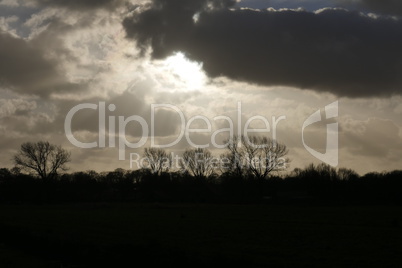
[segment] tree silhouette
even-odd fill
[[[265,179],[271,172],[285,170],[289,161],[289,159],[285,157],[288,152],[286,145],[280,143],[267,137],[255,136],[248,137],[243,135],[240,137],[235,136],[227,141],[227,148],[228,152],[226,155],[227,164],[225,167],[227,171],[233,174],[242,176],[245,175],[251,175],[259,179]]]
[[[348,181],[349,180],[354,180],[358,179],[359,176],[356,171],[353,170],[348,168],[339,168],[338,172],[338,176],[340,180]]]
[[[183,154],[183,158],[180,164],[182,170],[188,173],[197,178],[206,178],[214,174],[215,169],[214,160],[212,154],[209,150],[202,148],[196,148],[194,149],[187,149]]]
[[[46,141],[40,141],[35,143],[29,142],[23,143],[18,153],[14,157],[14,162],[16,166],[28,171],[32,171],[44,180],[52,179],[56,177],[59,170],[67,170],[65,164],[70,161],[71,161],[70,156],[71,154],[60,146],[51,144]]]
[[[146,168],[149,169],[152,174],[160,175],[164,172],[169,172],[170,169],[172,165],[172,156],[165,151],[165,150],[157,148],[145,148],[143,156],[144,155]]]
[[[230,139],[225,141],[227,145],[226,148],[228,152],[222,155],[221,158],[226,160],[222,166],[221,164],[221,170],[224,174],[225,172],[231,175],[242,177],[244,174],[245,170],[244,166],[242,162],[243,152],[241,148],[241,140],[235,135],[234,137]]]

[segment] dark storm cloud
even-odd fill
[[[193,1],[177,0],[155,0],[152,5],[126,19],[123,23],[129,38],[136,39],[138,46],[144,50],[151,46],[153,59],[162,59],[177,51],[183,51],[189,58],[203,63],[203,67],[209,76],[214,77],[223,75],[236,80],[266,85],[283,85],[314,89],[318,91],[328,91],[340,96],[359,97],[398,94],[402,94],[402,55],[400,51],[402,44],[402,21],[386,18],[372,18],[359,13],[336,9],[328,9],[314,13],[305,11],[243,10],[231,10],[227,8],[232,2],[225,3],[214,7],[206,0]],[[194,22],[194,14],[198,14],[198,21]]]
[[[356,1],[344,0],[340,0],[343,2],[349,2],[356,3],[362,7],[374,12],[383,14],[388,15],[402,15],[402,1],[398,0],[364,0]]]
[[[44,48],[40,48],[27,41],[14,37],[6,33],[0,33],[0,86],[10,88],[19,93],[36,95],[46,97],[53,93],[68,92],[80,90],[80,86],[70,83],[57,71],[59,65],[56,61],[45,58],[45,53]]]

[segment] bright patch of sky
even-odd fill
[[[287,8],[292,9],[302,8],[308,11],[314,11],[322,8],[331,7],[341,7],[353,10],[357,7],[351,3],[353,2],[349,0],[347,5],[345,5],[346,1],[332,0],[272,0],[243,0],[237,4],[240,7],[245,7],[257,9],[265,9],[271,7],[275,9]]]

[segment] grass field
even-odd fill
[[[168,267],[214,267],[238,264],[245,267],[402,267],[402,207],[352,207],[296,206],[181,204],[67,204],[65,205],[0,205],[0,267],[133,267],[137,264],[156,265]]]

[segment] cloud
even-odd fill
[[[16,36],[16,31],[10,27],[10,24],[17,22],[19,18],[16,16],[11,16],[9,17],[0,17],[0,31],[4,32],[8,32],[13,35]]]
[[[121,65],[129,66],[124,61],[128,56],[132,49],[128,50],[125,45],[128,41],[121,37],[120,32],[123,33],[120,14],[112,13],[108,16],[102,11],[93,12],[89,14],[76,12],[60,8],[45,8],[31,15],[28,20],[18,20],[23,23],[23,28],[29,33],[22,37],[12,33],[0,33],[0,87],[12,90],[16,93],[39,96],[44,98],[63,97],[77,98],[85,97],[89,94],[97,95],[116,90],[123,91],[127,86],[125,81],[116,86],[116,67],[121,71]],[[7,22],[11,23],[16,18],[10,17],[0,21],[0,27],[6,29]],[[136,64],[135,62],[130,62],[130,66]]]
[[[399,134],[400,130],[400,127],[390,120],[375,118],[370,118],[365,121],[360,121],[349,118],[343,122],[341,133],[341,143],[344,147],[348,148],[351,153],[356,156],[365,156],[384,159],[385,158],[393,157],[393,152],[400,154],[402,151],[402,147]]]
[[[93,14],[90,16],[76,15],[66,10],[60,10],[48,8],[35,13],[27,20],[12,16],[4,20],[7,22],[19,21],[23,23],[22,27],[30,32],[24,37],[19,36],[15,33],[20,33],[20,29],[15,29],[11,30],[4,27],[5,31],[0,34],[0,86],[21,94],[34,95],[46,98],[62,94],[75,94],[84,92],[88,89],[89,79],[77,79],[74,70],[82,76],[83,72],[79,68],[81,63],[85,64],[83,55],[79,55],[75,52],[79,49],[69,47],[68,40],[71,40],[77,32],[84,31],[91,26],[90,20],[97,16]],[[106,28],[102,23],[100,27]]]
[[[79,90],[80,86],[68,82],[58,71],[58,64],[56,60],[51,60],[46,58],[44,49],[33,46],[30,42],[23,40],[12,36],[6,33],[0,33],[0,85],[3,87],[11,88],[16,92],[24,94],[29,94],[47,97],[52,93]]]
[[[269,86],[280,85],[331,92],[339,96],[357,97],[401,94],[402,82],[402,58],[399,53],[402,42],[402,21],[388,18],[375,18],[358,13],[339,9],[325,9],[315,12],[309,12],[301,10],[273,10],[227,9],[228,5],[208,8],[209,0],[197,1],[187,5],[187,1],[154,0],[153,4],[125,19],[123,23],[128,38],[135,39],[138,46],[144,51],[151,46],[153,59],[163,59],[177,51],[182,51],[188,58],[203,63],[203,68],[210,77],[225,76],[235,80]],[[197,13],[197,21],[193,20]]]
[[[35,101],[30,101],[22,99],[0,99],[0,119],[4,117],[7,117],[15,114],[20,115],[26,114],[37,107]]]
[[[78,10],[85,11],[98,8],[109,9],[107,10],[113,9],[120,6],[127,1],[121,0],[78,0],[80,1],[72,0],[36,0],[35,2],[40,5],[49,7],[50,6],[58,7],[62,7],[74,10]]]
[[[19,3],[17,1],[13,0],[2,0],[1,2],[0,0],[0,5],[12,7],[18,7],[19,5]]]
[[[399,16],[402,15],[402,2],[399,0],[301,0],[303,1],[297,0],[243,0],[237,4],[242,7],[261,8],[267,8],[271,7],[276,8],[296,8],[301,7],[307,10],[316,10],[320,8],[329,7],[340,7],[352,10],[361,10],[365,12],[373,12],[385,15],[395,15]]]
[[[399,16],[402,15],[402,2],[399,0],[345,0],[336,0],[336,1],[344,3],[351,3],[362,7],[374,12],[383,14],[388,15],[395,15]]]

